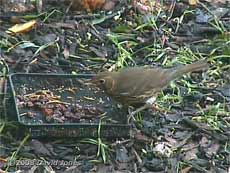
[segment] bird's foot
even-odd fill
[[[128,118],[128,124],[131,118],[135,121],[136,120],[134,116],[135,115],[143,110],[151,107],[153,105],[147,104],[143,105],[145,106],[140,107],[134,111],[132,111],[129,109],[128,108],[129,113]]]
[[[131,118],[133,121],[137,121],[136,120],[134,116],[136,113],[136,111],[131,110],[130,106],[128,109],[128,114],[127,121],[129,125]]]

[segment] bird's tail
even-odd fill
[[[190,64],[179,67],[177,67],[171,71],[170,79],[171,77],[171,79],[175,79],[185,74],[190,72],[203,70],[208,69],[209,66],[206,60],[203,60]]]

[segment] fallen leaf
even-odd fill
[[[143,4],[139,2],[134,1],[134,4],[133,5],[135,9],[137,9],[138,12],[142,14],[146,14],[150,11],[150,7],[147,5]]]
[[[83,5],[86,10],[90,12],[91,11],[98,9],[100,9],[105,2],[105,0],[83,0]]]
[[[28,32],[33,29],[36,23],[37,23],[36,20],[32,20],[32,21],[27,22],[23,24],[17,24],[7,30],[6,33],[11,34],[24,33]]]
[[[102,8],[103,4],[104,6],[105,0],[66,0],[67,3],[71,3],[71,8],[74,10],[79,11],[86,10],[87,12],[91,12],[98,9]]]
[[[157,172],[162,171],[166,168],[165,167],[164,162],[160,159],[154,158],[151,160],[147,160],[145,161],[144,166],[148,168],[150,172],[151,171],[155,171],[153,172],[159,171]]]
[[[209,158],[210,158],[216,155],[219,149],[220,149],[220,145],[216,143],[213,144],[207,148],[206,152],[206,156]]]
[[[152,138],[147,137],[147,136],[140,132],[139,132],[137,133],[136,133],[134,137],[137,142],[146,143],[153,141],[150,139]]]
[[[181,173],[189,173],[192,168],[193,167],[189,166],[181,170]]]
[[[45,108],[43,109],[42,110],[42,111],[44,115],[49,117],[53,115],[53,109]]]
[[[45,156],[49,156],[53,155],[51,153],[43,143],[37,140],[33,139],[32,139],[30,143],[30,146],[32,150],[33,150],[35,154]]]
[[[115,7],[116,3],[116,1],[112,0],[106,0],[105,4],[103,6],[103,10],[110,11]]]
[[[208,23],[209,20],[212,19],[212,15],[207,13],[203,10],[197,9],[196,12],[196,17],[195,21],[200,24],[203,24]]]
[[[165,142],[157,142],[155,148],[154,149],[158,154],[163,156],[170,157],[171,156],[173,152],[169,146],[167,144],[169,143]]]
[[[199,151],[198,148],[198,146],[197,145],[193,143],[190,143],[186,145],[183,147],[184,152],[185,150],[185,156],[184,154],[183,160],[187,161],[195,159],[196,159],[199,157],[197,156]]]
[[[2,0],[2,1],[0,0],[1,7],[4,7],[1,10],[3,9],[4,12],[11,12],[22,13],[31,12],[35,10],[35,4],[31,1],[25,2],[27,1],[21,0]]]
[[[210,145],[210,142],[207,137],[203,136],[200,141],[199,143],[200,147],[206,148],[207,147]]]
[[[198,0],[189,0],[189,5],[194,6],[196,6],[198,4]]]
[[[96,170],[98,170],[96,172],[106,173],[107,172],[116,172],[114,170],[114,166],[112,165],[106,165],[100,164],[96,166]]]
[[[70,53],[68,48],[64,48],[63,54],[66,60],[67,58],[68,60]]]
[[[128,153],[127,149],[123,146],[119,146],[121,145],[117,146],[116,151],[116,161],[120,162],[121,163],[125,163],[129,161],[130,159],[128,155]]]

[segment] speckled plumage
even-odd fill
[[[181,66],[174,68],[165,69],[158,67],[132,67],[126,68],[116,72],[102,72],[97,74],[92,80],[92,82],[102,89],[111,97],[121,103],[125,105],[133,105],[142,103],[146,103],[147,100],[152,97],[156,97],[159,92],[163,89],[173,80],[187,73],[204,69],[208,67],[207,61],[199,61],[192,64]]]

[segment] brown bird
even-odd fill
[[[201,60],[192,64],[180,66],[172,68],[165,69],[158,67],[130,67],[122,69],[116,72],[100,72],[90,81],[94,84],[105,91],[105,93],[117,101],[126,106],[133,106],[137,105],[144,104],[144,106],[140,107],[131,113],[130,116],[131,117],[142,110],[148,108],[153,105],[159,92],[165,88],[170,82],[179,77],[187,73],[195,71],[199,71],[208,68],[208,64],[205,60]]]

